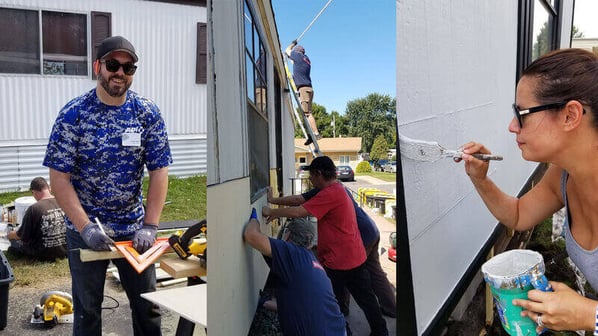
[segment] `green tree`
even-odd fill
[[[356,99],[348,102],[345,114],[347,129],[348,127],[348,136],[357,137],[362,137],[362,151],[369,152],[374,142],[374,139],[379,135],[383,135],[388,143],[394,143],[396,136],[396,100],[387,95],[383,95],[375,93],[372,93],[364,98]]]
[[[357,164],[355,173],[370,173],[372,172],[372,168],[370,164],[366,161],[362,161]]]
[[[325,107],[316,103],[312,103],[312,113],[314,118],[315,118],[318,129],[323,136],[327,136],[321,131],[326,131],[321,128],[325,121],[331,118],[326,111]],[[304,136],[300,126],[296,124],[295,131],[295,137],[302,137]],[[297,106],[297,112],[300,117],[302,112]],[[304,124],[304,128],[308,127]],[[330,121],[327,122],[330,123]]]
[[[316,121],[317,126],[320,133],[323,137],[346,136],[348,133],[345,123],[345,117],[333,110],[329,115],[325,107],[316,103],[312,103],[312,113]],[[304,137],[300,126],[296,124],[295,131],[295,137],[298,138]],[[297,113],[302,113],[298,107],[297,109]],[[332,123],[333,119],[334,115],[334,124]]]
[[[532,52],[532,60],[536,59],[542,55],[552,50],[551,46],[551,42],[553,38],[551,33],[548,29],[548,20],[543,25],[540,31],[536,37],[536,40],[533,45]],[[580,31],[578,27],[574,26],[573,25],[571,34],[573,38],[584,38],[584,33]]]
[[[377,161],[381,159],[386,159],[389,147],[384,135],[380,134],[375,138],[375,139],[370,151],[370,159],[373,160]]]
[[[579,28],[577,26],[573,25],[572,30],[572,38],[583,38],[585,37],[583,32],[579,30]]]

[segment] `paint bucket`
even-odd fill
[[[482,271],[485,280],[490,286],[496,308],[500,318],[503,327],[508,334],[512,336],[522,336],[526,335],[533,336],[537,335],[536,330],[537,324],[529,318],[520,315],[523,308],[512,304],[513,299],[528,299],[527,292],[532,289],[551,290],[544,275],[544,264],[542,255],[535,251],[519,249],[515,249],[499,254],[492,258],[482,265]]]
[[[21,224],[26,211],[28,208],[30,206],[36,202],[35,198],[32,196],[23,196],[25,197],[21,197],[17,198],[14,202],[17,216],[17,222],[15,223]]]

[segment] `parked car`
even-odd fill
[[[372,166],[374,171],[384,172],[384,166],[390,161],[383,159],[377,161],[373,161]]]
[[[337,166],[336,170],[337,178],[338,180],[345,181],[355,181],[353,169],[349,166]]]
[[[392,173],[396,173],[396,161],[392,161],[388,163],[387,163],[384,167],[383,171],[386,172]]]

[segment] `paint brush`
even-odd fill
[[[450,150],[443,147],[436,142],[412,139],[405,136],[399,133],[400,151],[401,155],[410,159],[417,161],[433,162],[443,158],[461,158],[463,152],[460,150]],[[475,158],[486,161],[491,160],[501,160],[504,158],[500,155],[484,154],[477,153],[471,155],[475,157]]]

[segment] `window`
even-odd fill
[[[39,26],[38,11],[4,8],[0,8],[0,20],[3,26],[3,32],[0,36],[0,73],[40,73],[40,62],[39,37],[40,31]]]
[[[345,165],[350,163],[350,155],[340,155],[339,157],[339,161],[341,165]]]
[[[87,38],[87,15],[49,11],[29,10],[9,8],[0,8],[0,20],[3,24],[3,33],[0,37],[0,73],[44,74],[51,75],[71,75],[86,76],[88,72]]]
[[[304,164],[308,161],[306,161],[306,157],[302,156],[304,157],[299,157],[299,162],[300,164]]]
[[[86,76],[88,71],[87,60],[87,19],[85,15],[46,11],[42,11],[42,36],[43,74],[58,75],[77,75]]]
[[[550,7],[546,7],[542,4],[545,1],[535,0],[533,18],[533,30],[532,34],[533,38],[532,43],[532,61],[536,59],[540,56],[552,50],[556,49],[556,42],[553,37],[555,32],[554,27],[555,26],[554,19],[554,12],[550,4],[546,5]]]
[[[259,191],[264,189],[268,186],[269,180],[269,156],[268,121],[266,93],[268,86],[266,74],[267,65],[266,61],[267,57],[259,31],[247,1],[244,5],[245,51],[246,83],[247,105],[247,115],[249,144],[249,154],[250,188],[252,201],[254,201]]]
[[[559,17],[561,10],[561,0],[519,0],[519,6],[518,41],[517,80],[521,73],[531,62],[547,52],[554,50],[558,48],[560,26]]]

